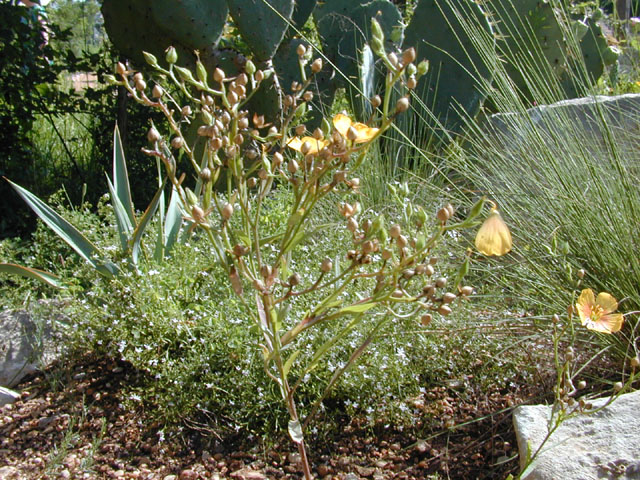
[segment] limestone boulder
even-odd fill
[[[521,480],[596,480],[614,478],[620,480],[640,480],[640,429],[638,425],[638,412],[640,412],[640,391],[622,395],[607,407],[592,414],[583,414],[567,419],[551,435],[534,461],[533,467]],[[534,453],[548,434],[548,424],[551,413],[551,405],[519,406],[514,412],[513,418],[518,444],[521,466],[524,467],[528,448]],[[595,407],[606,404],[606,398],[592,402]]]

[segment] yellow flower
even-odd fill
[[[297,151],[301,152],[305,143],[309,144],[308,145],[308,150],[302,153],[307,154],[316,154],[330,143],[328,140],[319,140],[310,136],[306,136],[301,138],[297,137],[293,137],[287,142],[287,146]]]
[[[487,256],[500,256],[504,255],[510,251],[512,247],[512,238],[509,229],[501,217],[496,207],[493,207],[491,212],[477,233],[475,240],[475,245],[478,251]]]
[[[334,116],[333,121],[334,126],[342,136],[357,143],[365,143],[372,139],[376,135],[379,130],[378,128],[370,127],[365,124],[357,122],[358,123],[353,123],[349,117],[343,114],[338,114]]]
[[[617,332],[621,329],[624,319],[623,313],[613,313],[618,307],[618,303],[616,299],[608,293],[604,292],[599,293],[595,299],[593,290],[589,289],[584,289],[579,296],[576,306],[582,325],[591,330],[609,334]]]

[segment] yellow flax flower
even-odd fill
[[[593,290],[589,289],[584,289],[581,293],[577,301],[576,306],[582,325],[588,329],[603,333],[611,334],[620,330],[624,321],[624,316],[620,313],[614,313],[618,307],[618,303],[616,299],[608,293],[602,292],[595,297]]]
[[[297,137],[293,137],[287,142],[287,146],[297,151],[301,152],[305,154],[316,154],[320,151],[330,143],[328,140],[319,140],[310,136],[306,136],[301,138]],[[308,143],[308,151],[302,152],[304,143]]]
[[[377,134],[379,130],[378,128],[370,127],[365,124],[357,122],[355,123],[347,116],[343,114],[338,114],[334,116],[333,121],[334,126],[342,136],[357,143],[365,143],[369,141]]]
[[[510,231],[494,204],[488,218],[486,219],[477,233],[475,240],[476,249],[483,254],[489,256],[500,256],[504,255],[510,251],[512,247],[512,239]]]

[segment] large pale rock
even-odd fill
[[[564,421],[548,440],[534,462],[534,468],[521,480],[594,480],[614,478],[618,480],[640,479],[640,429],[638,423],[638,413],[640,409],[640,390],[632,393],[622,395],[610,405],[596,413],[579,415]],[[551,413],[551,406],[518,406],[513,415],[522,468],[526,458],[528,445],[532,452],[536,451],[548,433],[548,423]],[[606,399],[591,402],[596,406],[603,405]]]
[[[529,122],[515,121],[513,117],[521,115],[517,113],[507,113],[492,115],[488,120],[487,128],[493,134],[504,136],[506,140],[516,141],[531,135],[548,134],[547,140],[552,143],[562,137],[564,132],[572,137],[581,136],[586,140],[602,143],[609,141],[609,133],[615,138],[637,138],[640,133],[640,94],[627,94],[617,96],[595,96],[561,101],[550,105],[543,105],[529,109],[526,113],[529,118]],[[569,129],[565,130],[569,124]],[[606,124],[607,128],[602,127]]]
[[[4,387],[0,387],[0,407],[4,406],[4,405],[16,402],[20,397],[19,393]]]
[[[53,303],[39,303],[36,309],[38,313],[30,313],[24,310],[16,311],[7,310],[0,312],[0,385],[11,388],[16,385],[27,375],[50,364],[60,356],[60,346],[59,329],[54,328],[55,323],[65,318],[55,311],[60,307]]]

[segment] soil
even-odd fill
[[[54,366],[29,378],[17,388],[23,393],[21,399],[0,409],[0,480],[52,478],[71,479],[100,479],[105,478],[179,480],[212,479],[302,479],[298,455],[286,438],[268,447],[248,438],[219,438],[214,442],[197,430],[184,428],[174,435],[165,435],[159,424],[142,410],[127,409],[122,405],[123,387],[138,375],[129,365],[118,361],[85,356],[66,367]],[[513,388],[509,391],[475,392],[459,395],[446,386],[432,389],[416,402],[424,405],[424,418],[416,418],[416,429],[400,431],[381,424],[379,428],[362,428],[356,418],[346,425],[338,438],[310,445],[312,468],[317,478],[353,480],[362,479],[503,479],[518,469],[517,448],[511,420],[513,407],[540,397],[549,386],[539,384]]]

